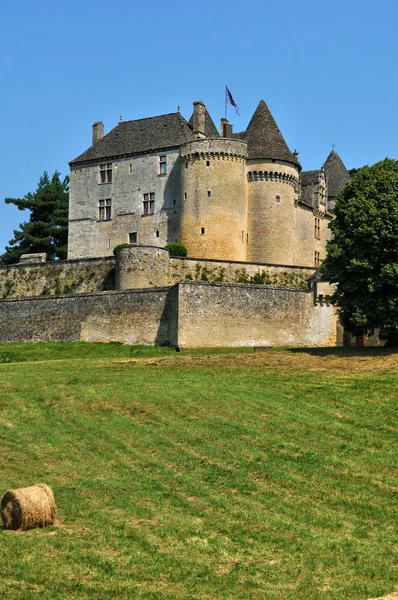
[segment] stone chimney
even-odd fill
[[[228,138],[232,138],[232,126],[226,118],[221,118],[221,128],[220,133],[222,137]]]
[[[205,138],[205,120],[206,108],[203,101],[198,101],[193,103],[194,110],[193,117],[193,132],[196,137],[201,138]]]
[[[95,122],[92,127],[92,145],[93,145],[97,142],[104,137],[104,124],[101,122]]]

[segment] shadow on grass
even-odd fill
[[[381,347],[328,347],[306,348],[286,348],[285,351],[293,353],[305,353],[314,356],[324,357],[327,356],[352,357],[365,357],[363,356],[371,357],[390,356],[398,353],[398,347],[392,348],[379,346]]]

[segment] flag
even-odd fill
[[[234,99],[227,86],[226,87],[226,103],[230,104],[235,107],[235,108],[237,115],[240,115],[240,109],[238,105]]]

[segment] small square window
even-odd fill
[[[205,234],[205,229],[203,226],[201,229],[201,233],[202,235]]]
[[[279,194],[278,194],[274,197],[276,198],[276,202],[280,202],[281,198]]]
[[[211,192],[209,189],[207,192],[207,196],[210,197],[211,197]]]
[[[159,172],[161,175],[165,175],[167,172],[167,159],[166,155],[163,155],[159,157]]]
[[[112,214],[112,203],[111,199],[104,199],[106,200],[101,200],[99,201],[98,210],[98,220],[101,221],[106,221],[111,220]]]
[[[129,242],[130,244],[134,244],[137,243],[137,232],[132,232],[130,233],[129,234]]]
[[[209,167],[210,166],[210,162],[208,159],[206,162],[206,166]]]

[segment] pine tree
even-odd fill
[[[46,253],[48,260],[63,259],[67,258],[68,214],[69,188],[69,179],[67,175],[62,182],[59,171],[55,171],[50,180],[48,173],[44,172],[40,179],[36,192],[26,194],[24,198],[6,198],[5,203],[10,204],[15,204],[19,210],[30,210],[30,221],[19,224],[20,230],[14,230],[14,237],[10,242],[1,258],[1,263],[6,264],[18,262],[22,254],[29,253]]]

